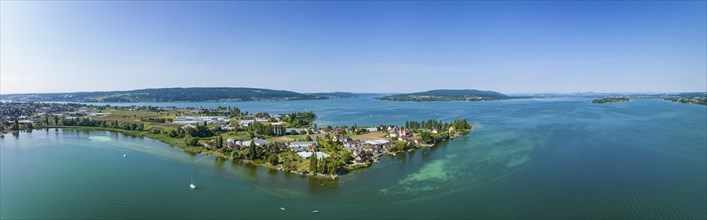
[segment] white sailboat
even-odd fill
[[[190,189],[194,190],[198,187],[193,183],[193,176],[191,176],[191,181],[189,185]]]

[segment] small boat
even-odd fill
[[[125,158],[128,156],[125,154],[122,156]]]
[[[283,207],[280,207],[280,210],[285,211],[287,210]]]
[[[191,178],[191,183],[189,185],[190,189],[194,190],[198,187],[193,183],[193,175]]]
[[[311,212],[313,213],[319,213],[319,210],[315,210],[313,211]]]

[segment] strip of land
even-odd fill
[[[630,100],[629,98],[623,97],[604,97],[604,98],[592,100],[592,103],[595,104],[599,104],[616,103],[629,102]]]
[[[371,166],[380,156],[427,147],[433,147],[439,142],[465,134],[475,128],[464,119],[445,122],[431,119],[424,121],[409,121],[404,125],[391,125],[319,127],[313,123],[317,117],[314,112],[294,112],[286,114],[250,113],[231,107],[205,108],[188,108],[137,106],[121,107],[74,104],[2,102],[0,106],[0,127],[3,131],[16,132],[20,130],[29,130],[47,128],[88,129],[108,130],[130,135],[154,139],[181,148],[190,153],[203,153],[229,159],[246,161],[258,165],[293,173],[334,177],[347,173],[351,170]]]
[[[390,95],[376,98],[380,100],[397,101],[428,102],[441,101],[486,101],[508,99],[512,97],[493,91],[485,91],[468,89],[458,90],[451,90],[448,89],[444,90],[433,90],[422,92],[404,94]]]

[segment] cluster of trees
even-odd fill
[[[420,138],[422,142],[426,144],[433,143],[437,143],[450,137],[449,133],[447,131],[443,131],[436,134],[435,134],[428,132],[424,132],[420,133]]]
[[[199,109],[201,110],[201,115],[212,116],[220,116],[225,115],[229,117],[238,117],[248,113],[246,112],[241,112],[241,110],[240,109],[236,107],[232,107],[228,106],[229,107],[218,106],[217,108],[211,109],[207,108],[203,109]]]
[[[450,126],[454,128],[456,129],[454,130],[467,130],[472,128],[472,127],[468,122],[466,119],[454,119]],[[447,128],[446,126],[445,128]]]
[[[184,143],[189,146],[198,146],[198,138],[215,136],[215,132],[207,127],[205,122],[202,124],[197,124],[195,128],[191,127],[181,127],[175,130],[173,129],[167,129],[162,131],[162,133],[170,137],[175,138],[179,138],[184,137]],[[222,138],[220,138],[221,144],[216,146],[222,146]]]
[[[155,122],[158,123],[170,123],[174,120],[173,119],[169,118],[148,118],[146,119],[140,118],[141,121]]]
[[[184,135],[201,138],[202,137],[210,137],[215,135],[214,131],[213,131],[207,127],[206,122],[202,123],[204,124],[197,124],[195,128],[191,127],[186,127],[178,129],[178,130],[182,130]]]
[[[18,130],[20,129],[20,125],[18,119],[16,118],[15,117],[14,122],[11,127],[11,130]]]
[[[398,141],[395,145],[391,147],[392,152],[393,151],[396,151],[401,152],[406,150],[410,148],[411,146],[411,144],[409,144],[403,141]]]
[[[335,174],[341,171],[346,164],[353,161],[354,157],[351,153],[346,150],[337,142],[332,141],[329,137],[324,139],[320,139],[317,141],[318,149],[333,153],[329,157],[318,159],[315,153],[313,153],[309,160],[310,163],[309,170],[312,173]],[[311,137],[307,136],[306,135],[306,139],[312,141]]]
[[[327,174],[336,174],[345,164],[340,161],[335,159],[336,158],[328,157],[322,158],[321,160],[317,158],[317,155],[313,153],[309,159],[309,171],[314,174],[318,173]]]
[[[405,121],[405,128],[414,129],[428,129],[445,130],[451,127],[453,127],[458,130],[466,130],[471,128],[471,126],[466,119],[456,119],[451,122],[453,123],[443,122],[438,120],[430,119],[431,120],[416,122],[418,121]]]
[[[61,120],[61,125],[66,126],[73,126],[94,127],[98,127],[120,129],[126,130],[143,131],[144,129],[144,123],[134,123],[126,122],[110,121],[96,120],[85,117],[80,118],[64,119]]]
[[[186,136],[184,139],[184,143],[188,146],[197,146],[198,144],[198,138],[191,136]]]
[[[446,122],[438,121],[440,120],[428,119],[430,120],[417,122],[418,121],[406,121],[405,126],[405,128],[414,129],[434,129],[441,130],[448,125],[447,124]]]
[[[214,140],[215,144],[214,142],[216,148],[219,149],[223,147],[223,137],[219,135],[217,135]]]
[[[221,151],[224,155],[231,155],[233,159],[249,160],[254,161],[263,160],[268,162],[273,165],[276,165],[280,163],[278,155],[282,150],[277,145],[269,144],[264,147],[256,146],[255,142],[252,140],[248,147],[237,149],[227,148],[222,148]]]
[[[292,127],[303,127],[311,125],[311,124],[316,118],[317,117],[315,113],[311,112],[295,112],[293,113],[287,114],[282,117],[282,121],[289,123]]]
[[[280,125],[277,125],[265,124],[257,122],[253,122],[248,126],[246,130],[253,133],[254,135],[252,136],[278,136],[285,135],[286,131],[286,128]]]

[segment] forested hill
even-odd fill
[[[331,95],[326,96],[322,95],[306,94],[289,91],[252,88],[204,87],[193,87],[191,88],[160,88],[123,91],[87,92],[59,93],[12,94],[0,95],[0,100],[23,101],[55,101],[78,102],[185,102],[220,101],[273,101],[296,100],[329,99]]]
[[[427,101],[483,101],[494,100],[507,99],[512,98],[504,94],[493,91],[486,91],[469,89],[467,90],[432,90],[423,92],[403,94],[391,95],[377,98],[382,100],[399,101],[416,101],[420,102]]]
[[[361,96],[358,94],[346,92],[331,92],[327,93],[306,93],[309,95],[332,99],[336,99],[353,98]]]

